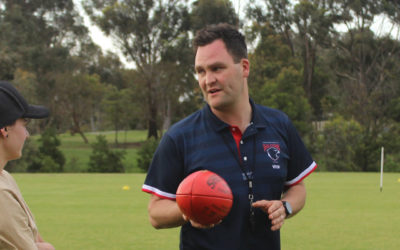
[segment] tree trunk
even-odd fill
[[[88,140],[82,131],[79,124],[79,120],[75,112],[76,111],[73,111],[72,118],[73,118],[74,128],[73,127],[74,132],[75,132],[79,133],[83,140],[84,140],[85,144],[88,144],[89,142]]]
[[[172,116],[171,111],[171,103],[169,99],[167,102],[167,104],[166,111],[164,115],[164,120],[163,124],[162,131],[164,130],[168,130],[171,125],[171,119],[172,121],[171,116]]]
[[[153,102],[150,107],[149,114],[150,114],[148,122],[148,134],[147,138],[149,139],[149,138],[153,137],[156,139],[158,139],[157,126],[157,108],[155,104]]]
[[[147,138],[149,139],[149,138],[153,137],[158,140],[158,135],[157,130],[158,132],[157,119],[157,114],[158,110],[156,96],[153,84],[154,84],[152,79],[147,83],[148,87],[148,106],[149,110],[148,117],[148,134]]]
[[[119,126],[115,125],[115,145],[117,146],[119,144],[118,139],[118,127]]]

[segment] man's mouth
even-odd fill
[[[220,89],[210,89],[208,92],[211,94],[213,94],[220,91]]]

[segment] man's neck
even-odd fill
[[[243,133],[249,125],[251,121],[252,115],[252,108],[250,103],[247,98],[247,101],[242,104],[236,106],[229,109],[220,110],[212,109],[212,111],[219,119],[232,126],[238,126],[242,133]]]

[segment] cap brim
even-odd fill
[[[29,104],[28,109],[22,117],[24,118],[28,118],[37,119],[44,118],[48,117],[50,113],[48,109],[46,107],[37,105],[30,105]]]

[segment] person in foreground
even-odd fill
[[[173,125],[163,137],[157,149],[142,188],[143,191],[151,194],[148,209],[151,224],[156,228],[167,228],[181,226],[180,249],[239,249],[246,250],[269,249],[280,249],[280,229],[286,219],[293,216],[303,208],[306,198],[306,190],[303,179],[316,169],[317,165],[313,160],[288,117],[281,111],[258,105],[249,97],[247,80],[250,72],[250,63],[247,57],[247,49],[244,36],[233,27],[227,24],[210,25],[199,31],[194,39],[195,57],[195,69],[204,98],[207,104],[200,110]],[[216,173],[226,180],[233,193],[233,205],[229,214],[218,225],[201,225],[194,221],[188,221],[181,212],[175,200],[177,188],[182,180],[191,173],[203,169],[207,169]]]
[[[20,158],[22,154],[22,149],[25,141],[29,136],[26,126],[29,118],[46,118],[49,114],[48,109],[42,106],[29,105],[26,101],[10,83],[4,81],[0,81],[0,249],[4,250],[11,249],[31,250],[35,249],[44,250],[53,250],[54,248],[50,243],[44,242],[38,231],[34,218],[23,198],[21,193],[14,179],[4,168],[8,161]]]

